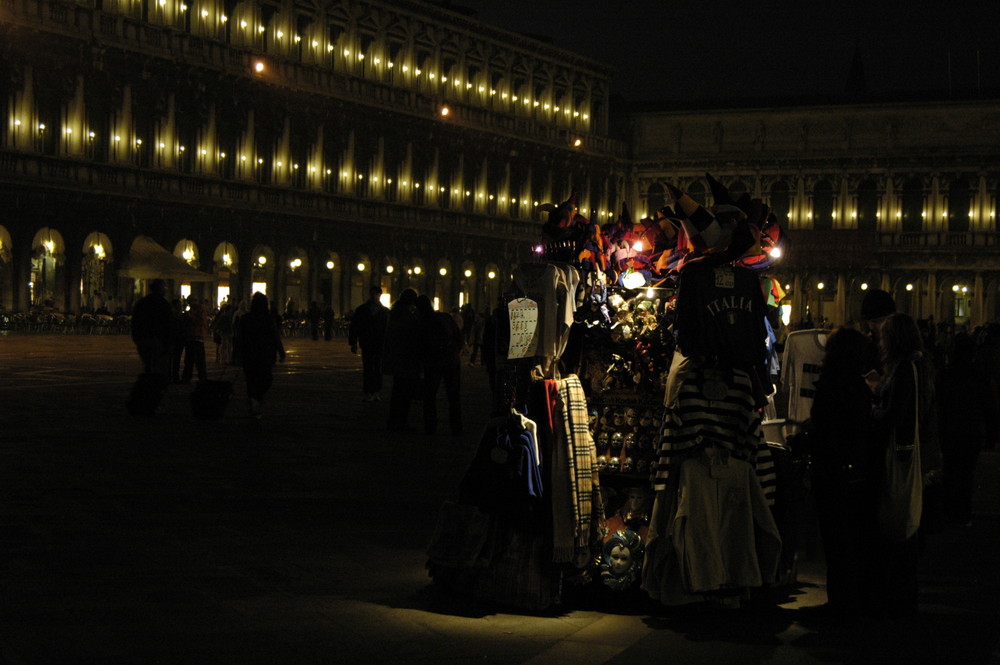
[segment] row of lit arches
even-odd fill
[[[863,230],[877,230],[889,227],[906,232],[917,232],[942,229],[955,233],[967,232],[974,229],[989,230],[995,217],[993,205],[995,195],[980,192],[978,185],[960,175],[947,182],[934,202],[933,191],[924,178],[912,177],[902,180],[901,188],[894,192],[891,201],[886,201],[887,189],[884,183],[872,178],[863,179],[848,191],[838,191],[830,179],[820,178],[813,182],[810,190],[804,193],[806,200],[801,208],[796,208],[796,190],[785,180],[774,180],[766,194],[767,201],[778,219],[796,226],[821,230],[840,228],[855,228]],[[669,202],[664,186],[657,182],[649,185],[646,192],[646,208],[643,215],[659,209]],[[706,185],[697,179],[680,186],[700,203],[711,205],[714,201]],[[753,194],[742,180],[733,180],[726,185],[734,200],[745,193]],[[985,195],[989,202],[983,209],[977,224],[976,198]],[[930,223],[928,208],[936,208],[941,224]],[[883,209],[890,220],[883,223]],[[843,201],[845,193],[850,202]]]
[[[181,299],[192,295],[218,305],[243,299],[257,291],[284,303],[322,302],[331,305],[340,316],[366,301],[369,287],[380,286],[389,302],[405,288],[413,288],[432,297],[437,307],[448,310],[468,304],[494,303],[501,292],[501,269],[496,262],[454,261],[447,258],[376,256],[361,252],[311,252],[296,246],[279,250],[267,245],[256,245],[241,251],[237,243],[226,240],[204,247],[191,238],[181,238],[163,249],[188,266],[214,277],[207,280],[178,278],[172,281],[173,295]],[[129,247],[118,247],[106,232],[91,231],[76,250],[68,246],[60,230],[45,226],[34,233],[28,259],[27,304],[32,307],[49,307],[59,310],[70,310],[75,302],[82,311],[94,311],[105,306],[111,314],[126,312],[143,292],[142,284],[123,277],[119,272],[129,262]],[[0,225],[0,286],[4,303],[13,303],[13,261],[18,254],[7,229]],[[67,271],[72,263],[72,274],[79,273],[79,283],[68,286],[77,293],[67,292]]]

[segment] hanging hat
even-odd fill
[[[861,314],[863,319],[870,320],[887,316],[896,312],[895,302],[890,294],[883,290],[876,289],[867,291],[862,301]]]
[[[735,205],[735,202],[732,198],[727,188],[715,179],[707,172],[705,175],[710,187],[714,201],[716,205]]]
[[[548,216],[543,225],[543,233],[554,239],[561,240],[573,238],[579,233],[576,227],[579,220],[587,221],[578,215],[577,192],[573,189],[568,199],[557,206],[552,203],[545,203],[536,207],[536,211],[549,212]]]
[[[670,206],[665,206],[656,211],[655,221],[660,226],[661,232],[661,241],[672,242],[676,237],[678,228],[680,227],[680,221],[679,217]]]
[[[707,209],[687,194],[668,183],[667,186],[675,200],[676,204],[683,215],[681,223],[689,240],[696,251],[704,253],[725,249],[728,245],[732,227],[721,221]],[[737,210],[735,206],[721,206]]]

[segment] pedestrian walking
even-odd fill
[[[284,362],[286,354],[275,321],[269,309],[267,296],[259,292],[252,295],[250,311],[239,318],[239,332],[241,359],[246,381],[248,399],[251,412],[254,417],[261,418],[264,399],[273,382],[273,367],[276,361]]]
[[[162,375],[165,384],[170,376],[170,363],[174,332],[174,313],[170,303],[166,299],[166,282],[161,279],[153,279],[149,285],[149,293],[135,304],[131,319],[131,335],[143,365],[143,371],[148,374]]]
[[[247,306],[246,301],[240,300],[234,308],[231,315],[232,319],[232,355],[230,361],[230,365],[241,365],[242,352],[240,344],[240,334],[239,321],[247,312]]]
[[[383,291],[379,286],[370,287],[368,300],[355,311],[350,320],[348,341],[352,352],[357,354],[360,348],[362,359],[364,401],[376,401],[381,399],[380,395],[383,379],[383,371],[382,362],[385,343],[386,329],[389,317],[389,310],[379,301]]]
[[[410,405],[421,389],[422,367],[418,317],[416,311],[417,292],[408,288],[403,291],[390,310],[385,333],[385,349],[383,357],[383,373],[392,376],[393,382],[390,399],[388,420],[387,424],[389,431],[396,432],[410,431],[407,422]],[[359,315],[361,308],[352,316],[352,323]]]
[[[463,340],[461,331],[449,313],[435,311],[428,296],[420,295],[416,303],[421,335],[424,378],[424,391],[423,396],[425,433],[431,435],[436,434],[437,422],[437,394],[443,381],[448,402],[450,434],[454,437],[460,437],[462,433],[461,400],[461,355]]]
[[[327,304],[322,313],[323,328],[324,340],[328,342],[331,341],[333,334],[333,330],[335,315],[332,305]]]
[[[217,364],[228,364],[231,362],[233,353],[233,308],[228,302],[223,304],[219,311],[213,319],[211,326],[214,341],[216,345],[216,355],[215,360]]]
[[[307,311],[307,318],[310,330],[311,339],[318,342],[320,326],[322,315],[321,309],[316,301],[312,301]]]
[[[469,361],[469,365],[483,364],[483,354],[484,334],[486,321],[490,314],[488,305],[482,313],[476,312],[472,324],[471,343],[472,347]]]
[[[195,370],[197,370],[198,380],[203,381],[207,379],[205,344],[208,327],[208,318],[206,309],[200,301],[192,296],[188,298],[189,308],[181,317],[181,323],[182,339],[184,347],[184,365],[181,383],[190,383]]]
[[[184,313],[183,303],[180,298],[174,298],[171,302],[173,314],[172,320],[173,324],[172,331],[172,336],[170,348],[170,374],[171,382],[176,384],[181,382],[182,362],[185,344],[185,332],[182,327],[183,322],[181,317]]]

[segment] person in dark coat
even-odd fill
[[[426,434],[435,434],[437,425],[437,392],[443,380],[449,407],[449,421],[451,436],[461,437],[462,429],[460,385],[461,369],[461,353],[464,342],[462,333],[454,319],[448,312],[435,312],[428,296],[422,295],[417,298],[416,304],[421,334],[424,375],[424,425]]]
[[[812,405],[808,438],[811,455],[811,477],[820,531],[826,559],[828,603],[826,609],[833,618],[846,619],[855,618],[873,602],[866,596],[874,590],[869,583],[871,564],[867,546],[874,536],[876,499],[872,474],[874,463],[869,444],[870,417],[873,404],[873,395],[863,376],[866,362],[865,351],[870,342],[865,334],[850,328],[838,328],[828,338]]]
[[[194,297],[190,297],[188,301],[190,306],[188,310],[181,315],[181,337],[184,353],[184,365],[181,379],[181,383],[190,383],[196,369],[199,382],[207,379],[207,372],[205,346],[205,340],[208,328],[208,316],[204,304]]]
[[[908,314],[894,313],[879,327],[884,373],[878,382],[877,403],[872,412],[872,429],[873,455],[883,463],[877,475],[880,485],[877,491],[892,491],[885,485],[888,474],[885,461],[889,446],[893,446],[900,461],[906,461],[916,453],[919,457],[923,484],[923,513],[926,518],[928,506],[928,485],[940,471],[940,448],[937,436],[937,411],[933,363],[925,354],[917,323]],[[904,540],[892,540],[884,536],[875,541],[879,571],[880,607],[891,617],[913,616],[918,610],[918,560],[923,547],[924,527],[922,518],[920,529]]]
[[[975,469],[979,455],[989,441],[996,441],[998,429],[995,388],[989,380],[986,368],[975,364],[976,348],[974,340],[964,332],[954,337],[950,365],[941,373],[938,392],[940,436],[943,460],[944,510],[948,522],[959,525],[970,525],[972,518],[971,511]]]
[[[322,312],[317,302],[312,300],[307,311],[307,318],[310,329],[310,333],[312,341],[318,341],[319,337],[320,324],[322,317]]]
[[[354,312],[350,320],[348,340],[352,353],[357,354],[360,346],[362,360],[364,401],[377,401],[381,399],[379,392],[382,387],[382,368],[386,329],[389,317],[389,310],[380,301],[382,291],[380,287],[374,285],[369,292],[369,299]]]
[[[166,282],[161,279],[153,279],[149,285],[149,293],[135,304],[131,319],[131,334],[142,362],[144,373],[162,375],[165,384],[170,376],[171,368],[171,357],[175,334],[174,310],[166,298]]]
[[[394,304],[389,313],[385,336],[385,349],[383,357],[383,373],[393,377],[393,382],[389,408],[388,425],[389,431],[399,432],[408,431],[407,421],[410,405],[421,389],[422,368],[421,361],[421,348],[419,322],[416,310],[417,293],[412,289],[405,289]],[[355,312],[352,322],[360,313]]]
[[[241,354],[241,359],[247,386],[247,393],[251,411],[256,418],[261,418],[263,401],[273,382],[273,367],[276,361],[284,362],[286,354],[274,318],[269,310],[267,297],[261,292],[253,295],[249,312],[241,316],[238,323]]]
[[[873,370],[878,373],[882,371],[881,358],[880,329],[882,325],[889,316],[896,312],[895,302],[889,293],[880,289],[871,289],[866,292],[862,302],[861,311],[861,316],[866,325],[868,335],[870,342],[864,351],[865,361],[865,372]]]
[[[335,314],[331,305],[328,303],[322,313],[324,338],[325,341],[331,341],[333,334],[333,329]]]

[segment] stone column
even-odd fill
[[[843,272],[837,274],[836,292],[834,304],[834,312],[833,323],[836,325],[842,325],[847,323],[848,319],[848,314],[846,286],[846,278]]]
[[[974,278],[974,293],[972,307],[969,319],[969,328],[985,323],[987,320],[985,313],[985,286],[982,273],[977,271]]]
[[[938,322],[942,320],[942,314],[939,310],[940,300],[938,296],[938,288],[935,271],[929,271],[924,277],[923,282],[923,286],[926,290],[925,303],[925,313],[934,317],[934,321]]]
[[[792,325],[804,319],[806,307],[805,298],[802,288],[802,279],[800,274],[797,274],[793,277],[792,288],[793,297],[792,302],[792,309],[790,315]]]
[[[70,253],[67,250],[66,255],[73,257],[67,260],[66,266],[68,281],[66,302],[64,312],[80,315],[81,297],[80,288],[82,273],[82,263],[83,259],[82,255],[77,252]],[[107,290],[102,288],[102,292]]]
[[[925,232],[931,232],[941,230],[947,231],[947,224],[943,223],[942,211],[946,211],[946,200],[942,195],[940,189],[940,175],[933,175],[931,179],[930,191],[925,208],[925,216],[923,222],[923,228]]]

